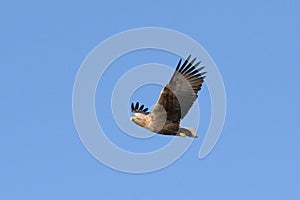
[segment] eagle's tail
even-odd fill
[[[192,128],[180,127],[178,133],[179,131],[179,135],[182,136],[186,136],[195,138],[199,137],[197,135],[196,129],[194,128]]]

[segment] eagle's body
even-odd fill
[[[201,63],[199,62],[194,65],[192,64],[195,62],[196,58],[189,62],[190,55],[181,66],[181,58],[174,73],[169,82],[162,90],[159,98],[156,104],[151,112],[147,112],[148,108],[144,109],[144,105],[139,106],[138,101],[135,106],[132,102],[131,106],[131,110],[135,115],[135,117],[131,117],[131,120],[138,125],[158,134],[171,135],[187,136],[192,137],[197,137],[196,130],[192,128],[188,128],[180,127],[180,120],[184,118],[198,96],[197,94],[201,87],[203,83],[205,76],[203,76],[206,72],[199,73],[205,67],[195,68]]]

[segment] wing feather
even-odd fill
[[[190,54],[181,66],[182,59],[179,60],[178,64],[174,73],[169,82],[162,90],[159,98],[152,112],[154,114],[161,111],[161,105],[167,113],[167,120],[174,122],[178,122],[185,117],[191,107],[198,96],[197,93],[201,88],[204,81],[205,76],[203,76],[206,72],[200,72],[204,67],[197,68],[201,62],[197,62],[194,66],[193,64],[196,60],[196,58],[192,59],[189,63],[191,56]]]

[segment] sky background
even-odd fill
[[[300,98],[299,86],[300,60],[300,4],[299,0],[249,1],[144,1],[105,2],[95,1],[30,1],[1,1],[0,6],[0,22],[1,26],[0,39],[0,89],[1,93],[0,106],[1,139],[0,144],[0,199],[256,199],[300,199],[300,130],[299,126]],[[126,30],[146,26],[164,27],[179,31],[193,38],[207,50],[217,65],[223,77],[227,95],[227,115],[225,125],[220,139],[211,153],[203,160],[198,160],[198,153],[208,121],[209,113],[209,94],[206,87],[201,92],[199,101],[203,114],[198,138],[181,158],[165,169],[146,174],[131,174],[115,171],[105,166],[91,156],[80,141],[73,122],[72,109],[72,90],[77,71],[84,59],[95,46],[112,35]],[[155,145],[151,146],[146,140],[139,141],[125,135],[117,129],[108,110],[101,115],[102,108],[109,99],[100,97],[101,87],[97,89],[96,100],[97,115],[104,128],[113,130],[112,140],[126,149],[141,152],[153,149],[167,141],[166,136],[154,137]],[[103,84],[111,85],[123,74],[137,65],[152,62],[156,62],[176,67],[178,56],[157,51],[140,51],[126,56],[118,62],[127,64],[122,67],[112,66],[111,77],[104,80]],[[154,104],[161,88],[157,85],[149,85],[136,91],[132,99],[140,101],[148,105]]]

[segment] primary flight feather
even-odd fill
[[[148,108],[144,108],[144,104],[140,106],[138,101],[135,105],[132,102],[131,106],[131,110],[136,116],[130,118],[134,123],[151,131],[159,134],[168,135],[176,135],[184,137],[187,136],[196,138],[197,136],[196,130],[193,128],[186,128],[180,126],[180,120],[184,118],[198,96],[198,92],[201,88],[204,81],[205,76],[202,76],[207,72],[200,72],[205,66],[197,68],[201,62],[197,62],[195,65],[196,57],[190,61],[191,55],[182,63],[182,59],[180,59],[177,65],[176,69],[169,82],[162,90],[159,98],[156,104],[151,112],[148,112]]]

